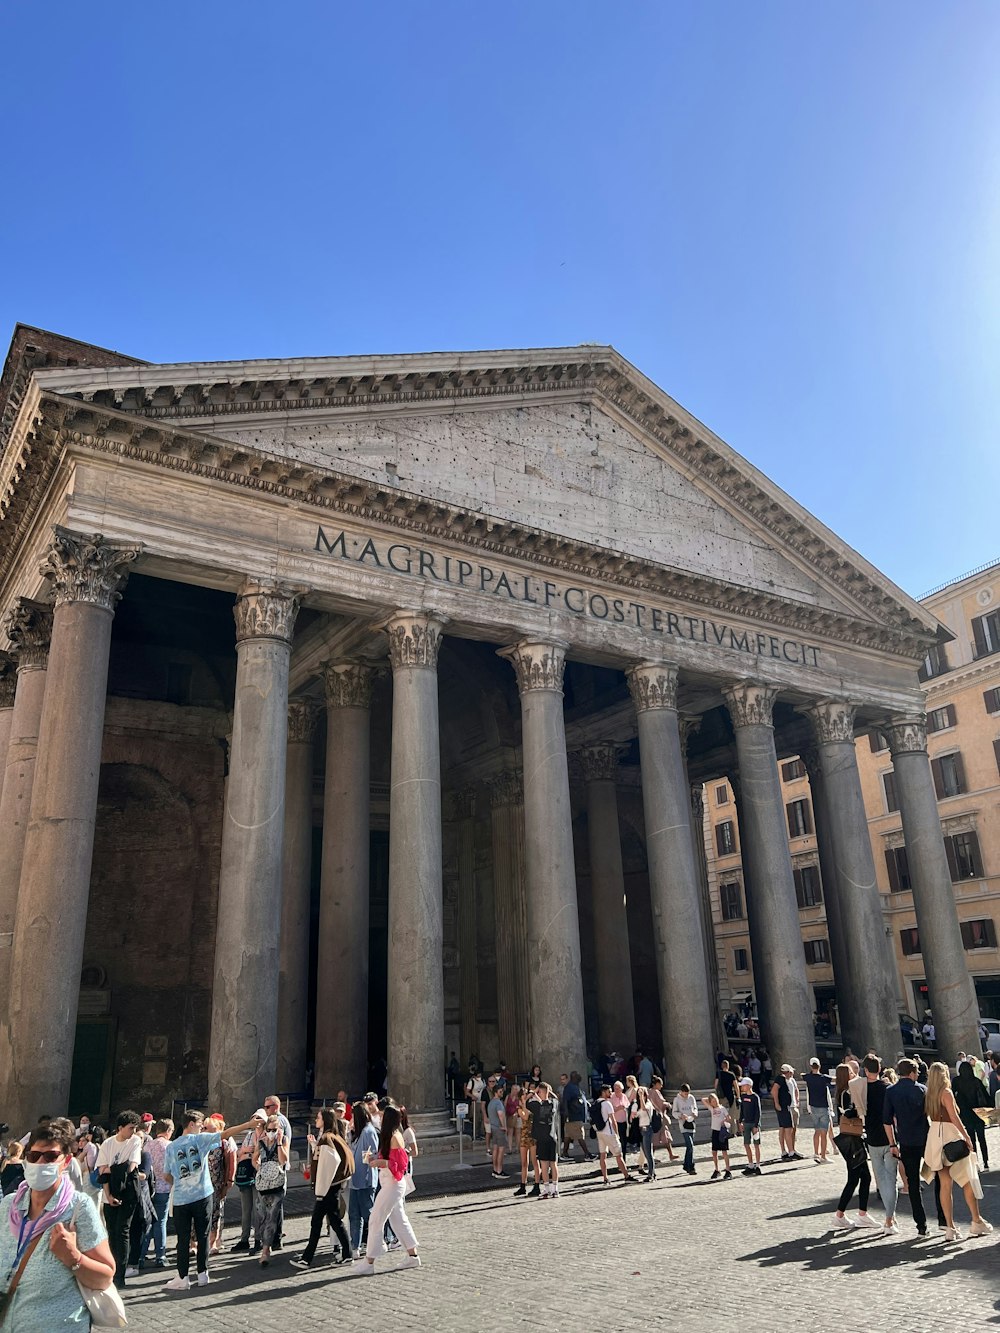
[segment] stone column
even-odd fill
[[[809,777],[829,944],[836,993],[840,1035],[855,1053],[862,1052],[862,1030],[853,1006],[854,994],[844,928],[841,918],[842,907],[836,856],[831,833],[831,823],[828,812],[826,791],[817,745],[804,746],[800,755]]]
[[[246,579],[235,602],[237,666],[230,765],[221,851],[209,1070],[209,1101],[231,1119],[250,1113],[276,1085],[277,1054],[279,945],[282,915],[281,898],[290,649],[300,592],[285,585]]]
[[[297,1096],[306,1090],[307,1037],[311,909],[313,737],[319,702],[304,697],[289,699],[285,781],[278,1000],[277,1053],[277,1089]]]
[[[515,646],[500,652],[515,668],[522,708],[527,944],[534,1062],[540,1063],[545,1078],[554,1085],[560,1073],[585,1068],[586,1044],[572,819],[563,709],[564,644],[524,639]]]
[[[691,824],[698,878],[700,916],[709,990],[709,994],[713,999],[711,1017],[714,1046],[716,1050],[725,1050],[726,1040],[720,1005],[720,977],[715,938],[704,831],[704,784],[692,781],[689,785],[691,805]]]
[[[508,770],[496,777],[491,784],[491,823],[496,933],[497,997],[499,1052],[511,1070],[526,1071],[533,1064],[532,1050],[530,980],[525,868],[525,820],[522,770]]]
[[[370,713],[374,668],[354,662],[333,662],[324,666],[327,729],[318,952],[316,1033],[316,1094],[330,1099],[342,1088],[355,1097],[366,1088],[368,1063],[370,843]]]
[[[786,1061],[799,1070],[814,1051],[813,996],[807,981],[783,801],[772,726],[772,708],[777,690],[763,683],[741,682],[724,690],[724,697],[734,725],[741,791],[740,828],[744,866],[748,866],[752,897],[748,904],[758,1008],[764,1035],[775,1072]]]
[[[927,751],[925,715],[916,714],[893,717],[883,729],[889,741],[921,946],[941,1059],[953,1063],[958,1051],[979,1051],[978,1023],[979,1005],[963,946]]]
[[[52,606],[19,597],[5,619],[4,628],[14,647],[17,665],[16,692],[8,715],[11,725],[4,769],[0,770],[0,1007],[5,1005],[8,997],[14,926],[25,841],[28,826],[53,618]]]
[[[390,1092],[413,1113],[421,1113],[436,1123],[444,1113],[443,885],[439,718],[437,663],[444,619],[423,612],[397,611],[386,624],[393,677],[389,874],[388,950],[388,1063]]]
[[[825,700],[806,710],[815,730],[823,791],[823,807],[834,864],[834,888],[851,995],[849,1011],[856,1032],[844,1035],[857,1055],[872,1050],[894,1064],[903,1054],[898,1015],[895,962],[887,939],[855,749],[853,705],[843,700]]]
[[[32,1125],[40,1112],[68,1104],[89,894],[113,614],[129,565],[140,551],[106,543],[100,535],[85,537],[56,526],[53,543],[40,570],[55,590],[52,632],[28,827],[25,838],[11,962],[10,997],[6,1025],[0,1027],[0,1070],[5,1071],[4,1115],[16,1127]]]
[[[2,788],[6,757],[13,721],[13,709],[15,696],[17,663],[14,655],[0,650],[0,788]]]
[[[629,942],[616,785],[617,747],[611,741],[582,748],[579,757],[586,790],[589,852],[594,920],[598,1018],[601,1047],[603,1052],[617,1051],[629,1058],[636,1048],[636,1032]]]
[[[715,1001],[709,990],[700,913],[698,872],[691,820],[690,793],[681,743],[677,704],[677,667],[672,663],[644,662],[631,667],[626,676],[637,714],[646,841],[660,996],[665,1063],[668,1080],[675,1085],[685,1081],[697,1088],[711,1088],[715,1077],[712,1011]]]
[[[478,969],[475,844],[475,792],[470,788],[452,795],[453,815],[457,825],[458,891],[457,913],[458,917],[459,995],[460,1048],[463,1068],[471,1055],[478,1051]]]

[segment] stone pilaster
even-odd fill
[[[9,1004],[0,1024],[0,1064],[5,1082],[2,1104],[11,1123],[26,1126],[35,1122],[40,1109],[66,1106],[68,1102],[90,882],[113,613],[138,548],[106,543],[101,535],[83,536],[58,526],[40,571],[54,589],[55,603],[27,830],[24,842],[10,972]]]
[[[521,700],[526,874],[526,912],[533,1057],[551,1082],[561,1073],[584,1067],[586,1048],[578,912],[568,767],[562,697],[565,645],[549,641],[524,640],[500,652],[514,667]]]
[[[296,1094],[306,1091],[309,959],[311,912],[313,741],[319,702],[306,696],[289,699],[285,784],[278,1000],[277,1085],[281,1091]]]
[[[386,624],[393,679],[392,741],[390,802],[388,1060],[390,1090],[412,1112],[440,1118],[444,1107],[443,889],[440,754],[437,662],[444,620],[424,612],[397,611]]]
[[[302,590],[282,584],[246,579],[234,604],[237,662],[232,741],[221,852],[209,1071],[209,1100],[232,1120],[275,1088],[277,1058],[279,946],[282,918],[282,882],[288,718],[288,678],[291,642]]]
[[[601,1051],[618,1051],[627,1057],[636,1049],[636,1029],[616,783],[618,760],[617,746],[611,741],[584,747],[579,753],[579,762],[586,789],[589,852],[594,921],[598,1016]]]
[[[490,787],[492,851],[496,932],[497,1000],[499,1053],[512,1070],[528,1069],[533,1061],[525,860],[525,823],[523,774],[521,770],[506,770],[493,780]]]
[[[902,1054],[898,1014],[895,959],[887,939],[854,743],[854,706],[847,700],[824,700],[805,710],[813,725],[822,780],[822,811],[818,813],[826,824],[833,861],[833,882],[825,882],[825,893],[837,899],[836,919],[843,943],[850,996],[848,1011],[854,1031],[844,1030],[845,1039],[857,1053],[874,1049],[884,1060],[894,1063]],[[842,980],[837,978],[839,995]]]
[[[359,662],[341,661],[324,665],[327,732],[318,952],[316,1032],[316,1093],[331,1099],[341,1087],[355,1095],[367,1083],[368,1037],[370,801],[370,711],[375,668]]]
[[[764,1036],[775,1070],[785,1061],[800,1069],[813,1051],[813,996],[807,981],[781,787],[772,728],[772,711],[776,690],[766,684],[742,681],[722,691],[734,725],[741,791],[739,815],[743,862],[749,880],[748,911],[758,1008]]]
[[[881,728],[889,740],[920,941],[941,1058],[952,1063],[959,1051],[979,1050],[978,1026],[979,1008],[962,941],[927,751],[925,714],[916,713],[893,717]]]
[[[6,1003],[9,989],[14,926],[25,842],[28,826],[53,619],[53,607],[20,597],[5,618],[3,627],[14,649],[10,661],[16,664],[16,690],[8,716],[10,725],[5,762],[0,770],[0,1007]]]
[[[684,762],[677,705],[678,668],[670,662],[638,662],[626,674],[637,716],[646,840],[667,1078],[674,1083],[687,1082],[696,1087],[710,1087],[714,1079],[713,1010],[716,998],[710,994],[699,903],[699,878],[691,820],[690,791]]]

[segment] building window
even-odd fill
[[[829,954],[828,941],[825,939],[809,940],[804,943],[805,959],[808,965],[822,964],[829,962]]]
[[[803,798],[786,804],[786,808],[789,836],[793,838],[807,835],[812,833],[812,823],[809,799]]]
[[[903,956],[908,957],[921,953],[919,933],[917,927],[909,927],[900,931],[900,936]]]
[[[974,618],[972,622],[976,657],[982,657],[1000,651],[1000,609],[980,617]]]
[[[794,868],[794,879],[797,904],[800,910],[819,906],[822,902],[822,894],[818,865],[807,865]]]
[[[956,711],[954,705],[949,704],[932,711],[927,715],[926,727],[929,734],[954,727],[956,723]]]
[[[961,922],[961,931],[964,948],[968,950],[981,949],[996,949],[997,941],[994,923],[991,919],[978,919]]]
[[[742,919],[743,915],[741,887],[737,881],[720,884],[720,894],[722,917],[724,921],[728,921]]]
[[[964,768],[960,752],[949,753],[930,760],[938,800],[959,795],[966,791]]]
[[[952,881],[957,882],[984,876],[977,834],[970,831],[944,837],[945,848]]]
[[[715,793],[715,799],[717,806],[723,806],[729,804],[729,793],[728,786],[724,784],[717,787]]]
[[[1000,687],[995,687],[984,691],[983,699],[987,713],[994,714],[1000,712]]]
[[[734,951],[734,971],[738,973],[749,971],[748,951],[744,948],[736,948]]]
[[[912,888],[908,865],[907,855],[905,847],[885,849],[885,855],[891,892],[908,892]]]
[[[805,776],[806,772],[804,762],[800,759],[794,759],[783,764],[781,771],[782,781],[787,783],[800,779]]]
[[[885,802],[886,811],[890,813],[898,811],[899,808],[895,784],[894,771],[890,769],[881,775]]]
[[[923,681],[933,678],[947,672],[948,666],[944,645],[934,645],[929,650],[918,672],[918,678]]]
[[[890,749],[888,739],[882,731],[876,728],[872,728],[868,733],[870,749],[872,753],[879,753]]]
[[[717,852],[719,856],[724,856],[734,854],[736,849],[734,826],[732,819],[716,825],[716,834]]]

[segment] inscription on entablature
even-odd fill
[[[648,634],[699,643],[760,658],[769,658],[804,667],[819,667],[820,648],[796,638],[785,638],[706,617],[682,614],[662,605],[611,596],[580,583],[574,584],[513,570],[498,563],[486,564],[401,542],[394,542],[342,528],[334,529],[318,525],[313,550],[321,555],[414,579],[418,579],[558,612],[566,612],[575,617],[629,626]]]

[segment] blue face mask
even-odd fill
[[[60,1163],[33,1163],[25,1162],[24,1167],[25,1179],[30,1189],[42,1192],[49,1189],[57,1184],[60,1174]]]

